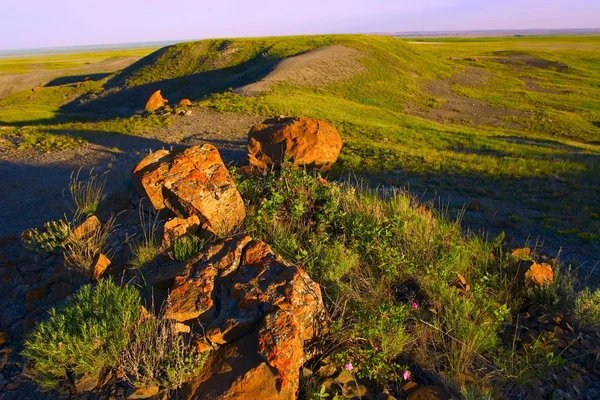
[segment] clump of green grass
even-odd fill
[[[65,243],[71,232],[71,224],[62,219],[55,221],[51,221],[44,223],[41,230],[35,228],[27,230],[22,233],[22,241],[27,249],[40,253],[46,252],[49,253],[59,253],[63,250]]]
[[[102,226],[88,233],[85,237],[79,238],[71,236],[64,242],[64,251],[65,263],[68,267],[77,271],[90,278],[93,276],[94,272],[93,268],[96,257],[102,254],[110,258],[112,251],[107,242],[114,229],[115,221],[115,217],[111,216]]]
[[[93,169],[90,170],[88,179],[84,181],[80,180],[81,167],[78,171],[71,174],[69,185],[69,190],[73,204],[72,210],[76,219],[80,218],[84,219],[87,217],[95,214],[101,201],[106,197],[104,190],[106,183],[107,173],[97,175],[93,173]]]
[[[31,363],[34,380],[46,389],[54,389],[67,382],[70,375],[98,378],[102,373],[112,369],[117,365],[122,353],[129,341],[130,329],[140,316],[140,297],[137,291],[129,286],[119,287],[108,280],[100,280],[96,286],[86,285],[60,309],[51,309],[48,320],[39,324],[25,342],[23,354]]]
[[[575,319],[580,326],[593,329],[600,330],[600,288],[593,291],[588,288],[586,288],[579,293],[575,302],[575,306],[574,311]]]
[[[133,257],[129,264],[131,269],[140,269],[147,265],[151,264],[155,259],[160,248],[159,238],[157,236],[159,220],[159,213],[156,213],[154,217],[147,216],[143,208],[142,202],[141,201],[138,210],[142,232],[141,238],[132,242],[130,247]]]
[[[190,259],[195,256],[202,251],[206,241],[194,235],[185,235],[175,240],[173,245],[173,249],[171,255],[174,260],[179,261],[186,261]]]
[[[176,322],[161,316],[157,317],[151,316],[133,327],[131,335],[131,340],[124,350],[120,359],[118,369],[123,377],[134,386],[141,387],[154,385],[169,389],[177,389],[185,382],[197,374],[205,362],[209,352],[197,353],[175,328]]]

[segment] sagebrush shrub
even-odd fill
[[[118,368],[124,378],[135,386],[157,385],[169,389],[177,389],[192,376],[196,375],[205,363],[208,353],[198,353],[183,336],[175,328],[176,322],[161,316],[157,318],[153,316],[134,326],[132,330],[131,340],[122,353]]]
[[[32,251],[38,252],[59,253],[63,250],[66,239],[68,238],[71,232],[71,224],[63,220],[45,222],[41,230],[36,228],[23,231],[22,238],[25,247]]]
[[[33,378],[44,388],[52,389],[67,381],[69,374],[77,376],[97,376],[105,370],[115,368],[125,347],[129,342],[129,333],[133,324],[137,322],[140,316],[140,296],[134,288],[129,286],[118,287],[111,280],[100,280],[96,286],[89,285],[83,286],[77,294],[70,298],[65,306],[59,309],[54,308],[50,311],[48,320],[40,323],[25,341],[23,355],[31,362]]]

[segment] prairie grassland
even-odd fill
[[[344,177],[351,173],[370,178],[371,183],[409,187],[413,193],[451,203],[448,213],[458,215],[463,205],[474,199],[483,204],[483,211],[466,213],[464,221],[471,229],[491,231],[507,230],[518,242],[542,240],[550,253],[564,247],[564,255],[576,264],[592,265],[600,259],[600,170],[598,166],[600,144],[600,36],[457,39],[427,39],[427,45],[408,43],[402,39],[380,36],[336,35],[268,38],[224,39],[185,43],[161,49],[111,77],[77,87],[70,85],[45,88],[41,93],[24,92],[0,101],[0,122],[13,127],[0,132],[21,148],[61,149],[79,145],[81,131],[110,131],[137,135],[171,122],[170,118],[111,117],[89,112],[108,99],[117,106],[130,103],[134,93],[141,109],[150,90],[162,89],[165,97],[187,97],[198,104],[221,110],[265,115],[301,115],[329,120],[339,129],[345,143],[334,173]],[[335,44],[359,49],[365,71],[350,79],[325,86],[304,86],[285,81],[271,86],[271,90],[254,97],[242,96],[229,89],[251,81],[282,58],[299,54],[315,48]],[[465,78],[450,86],[445,96],[433,90],[460,73]],[[479,123],[493,112],[497,112],[491,124]],[[85,110],[64,106],[84,101]],[[57,139],[52,131],[63,132]],[[470,110],[470,100],[478,106]],[[203,84],[194,83],[198,77]]]

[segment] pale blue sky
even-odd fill
[[[247,0],[243,1],[223,0],[214,1],[192,0],[2,0],[0,10],[0,49],[10,49],[195,39],[226,37],[330,33],[451,30],[582,28],[600,28],[600,0],[335,0]]]

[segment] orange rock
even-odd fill
[[[325,311],[322,300],[320,288],[302,269],[288,264],[274,253],[266,243],[246,237],[240,238],[228,238],[208,250],[207,254],[197,259],[185,275],[178,277],[167,302],[167,308],[174,302],[186,306],[188,311],[202,312],[201,319],[205,328],[205,339],[221,347],[211,354],[200,375],[196,377],[182,389],[183,398],[240,399],[252,398],[271,399],[294,399],[298,389],[300,370],[305,358],[304,343],[314,338],[322,326]]]
[[[548,264],[544,263],[540,264],[534,262],[529,269],[525,274],[525,280],[526,284],[532,285],[543,286],[552,283],[554,278],[553,273],[552,267]]]
[[[523,248],[519,248],[512,251],[511,254],[513,258],[521,260],[526,260],[530,258],[531,253],[531,249],[529,247],[525,247]]]
[[[164,230],[161,248],[161,251],[165,252],[172,248],[175,241],[179,238],[185,235],[191,235],[195,234],[200,226],[200,219],[195,215],[193,215],[187,219],[183,218],[173,218],[167,221],[164,225]]]
[[[431,385],[425,386],[420,386],[413,391],[407,396],[407,400],[448,400],[450,397],[446,391],[440,387]]]
[[[144,399],[155,396],[159,393],[159,387],[155,385],[151,385],[149,386],[145,386],[138,388],[136,388],[134,392],[125,398],[129,400],[140,399]]]
[[[35,87],[31,90],[35,93],[38,93],[42,91],[43,89],[43,87],[41,87],[37,86],[39,87]]]
[[[106,270],[111,263],[110,259],[109,259],[103,254],[98,254],[93,262],[93,266],[91,270],[91,280],[98,280],[100,277]]]
[[[191,106],[192,104],[192,102],[188,99],[187,98],[179,101],[178,106],[185,107]]]
[[[161,90],[157,90],[157,91],[153,93],[147,102],[145,106],[145,111],[152,112],[162,107],[167,103],[168,103],[168,100],[163,98],[161,94]]]
[[[195,215],[199,217],[201,222],[208,224],[208,229],[222,235],[226,234],[241,224],[246,215],[245,205],[216,148],[208,143],[201,147],[195,146],[183,150],[168,152],[162,151],[151,154],[139,163],[134,170],[134,174],[138,179],[138,185],[157,210],[168,208],[181,218],[187,218]]]
[[[101,228],[101,224],[96,216],[92,215],[92,216],[88,217],[84,222],[72,230],[70,237],[73,240],[81,240],[86,238],[90,236],[95,232]]]
[[[298,118],[280,118],[267,120],[252,127],[249,133],[248,152],[248,157],[250,164],[259,169],[267,169],[273,167],[279,167],[285,156],[289,156],[296,165],[309,165],[313,164],[317,167],[322,168],[328,167],[336,161],[342,147],[342,141],[335,127],[327,122],[314,119],[300,117]]]

